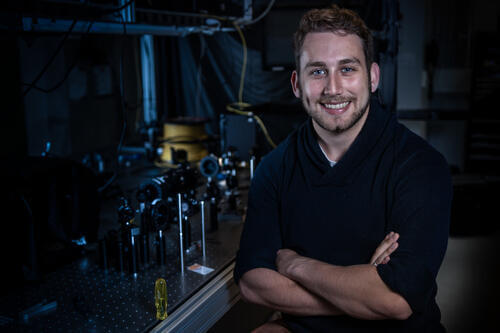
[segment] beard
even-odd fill
[[[357,124],[366,112],[368,110],[369,102],[369,97],[364,104],[352,111],[351,114],[339,115],[330,115],[322,110],[314,108],[317,104],[335,104],[350,101],[349,107],[355,107],[358,100],[355,96],[341,96],[331,97],[325,96],[321,98],[313,104],[309,98],[305,97],[301,93],[301,99],[308,115],[321,127],[325,130],[337,135],[346,132]],[[341,118],[347,116],[349,117],[346,120]]]

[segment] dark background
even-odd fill
[[[2,160],[2,198],[4,216],[16,216],[4,224],[2,235],[2,259],[6,267],[16,267],[9,276],[12,284],[29,278],[29,273],[17,265],[18,258],[7,254],[13,249],[22,259],[38,251],[46,253],[41,262],[47,270],[71,259],[71,253],[61,254],[53,244],[85,235],[91,242],[99,239],[101,203],[115,195],[111,190],[99,191],[118,171],[137,164],[153,162],[156,153],[146,150],[146,131],[153,128],[160,137],[163,123],[178,117],[204,118],[205,130],[216,144],[208,145],[210,153],[222,154],[220,139],[237,148],[241,158],[248,159],[251,149],[259,158],[271,149],[261,130],[245,117],[227,113],[226,106],[237,101],[243,58],[242,42],[229,20],[220,20],[221,30],[195,34],[188,28],[206,26],[207,15],[228,18],[243,16],[243,1],[135,1],[135,24],[154,34],[154,47],[157,117],[155,122],[144,121],[140,44],[141,33],[124,24],[117,8],[129,2],[97,1],[4,1],[0,6],[0,46],[2,50],[0,155]],[[500,167],[500,114],[497,101],[500,91],[500,3],[493,1],[450,0],[430,1],[347,0],[333,2],[357,10],[375,34],[377,60],[383,69],[378,97],[404,124],[427,140],[446,157],[453,175],[455,191],[450,243],[451,256],[458,247],[467,253],[477,253],[462,247],[464,243],[480,246],[482,239],[489,245],[477,255],[492,257],[480,267],[486,276],[497,276],[496,241],[498,218],[496,207]],[[300,104],[291,93],[289,79],[293,64],[291,36],[297,25],[297,18],[309,8],[326,6],[333,1],[277,0],[266,16],[256,23],[242,27],[248,50],[242,101],[250,104],[249,109],[261,117],[274,142],[279,143],[306,118]],[[69,31],[72,22],[110,23],[109,28],[96,32],[77,25]],[[253,18],[266,10],[269,1],[254,0]],[[459,300],[474,308],[473,302],[481,303],[481,313],[488,313],[489,303],[476,300],[477,295],[469,301]],[[36,28],[39,19],[53,20],[52,31]],[[28,247],[30,231],[44,244],[37,248]],[[462,312],[443,309],[444,319],[454,328],[452,314]],[[176,36],[159,32],[161,27],[177,27]],[[221,114],[227,118],[227,133],[220,132]],[[479,284],[476,280],[468,280],[467,285],[453,285],[453,290]],[[483,285],[480,293],[489,294],[489,285]],[[475,318],[471,323],[485,319],[479,313]],[[102,158],[102,168],[98,167],[98,157]],[[44,152],[49,141],[50,152]]]

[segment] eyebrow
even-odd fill
[[[358,58],[354,57],[353,58],[349,58],[343,59],[339,61],[339,64],[342,65],[354,63],[360,65],[361,65],[361,61]]]
[[[354,64],[356,64],[361,65],[361,61],[357,58],[355,57],[351,57],[353,58],[349,58],[341,59],[338,63],[339,65]],[[326,63],[325,62],[317,61],[314,61],[307,63],[304,68],[315,67],[326,67]]]
[[[304,68],[315,67],[326,67],[326,63],[320,61],[317,61],[313,62],[308,62],[305,66]]]

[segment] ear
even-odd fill
[[[372,93],[376,91],[378,87],[380,78],[380,69],[377,63],[373,62],[370,69],[371,91]]]
[[[296,70],[294,70],[291,75],[291,82],[292,88],[294,95],[298,98],[300,98],[301,95],[298,74]]]

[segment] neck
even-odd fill
[[[328,159],[338,162],[347,151],[361,131],[362,128],[366,121],[369,112],[369,108],[355,125],[349,129],[341,133],[336,133],[326,130],[320,126],[313,120],[313,126],[318,136],[318,141],[321,146],[328,157]]]

